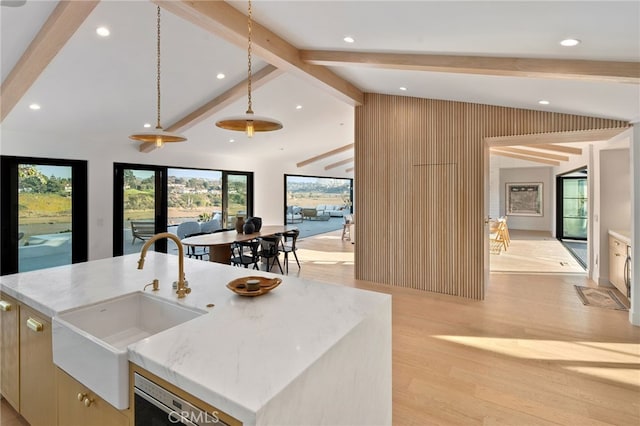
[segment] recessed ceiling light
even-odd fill
[[[351,36],[346,36],[342,39],[347,43],[354,43],[355,41],[355,39]]]
[[[100,36],[102,37],[106,37],[110,35],[110,31],[107,27],[101,26],[96,29],[96,33]]]
[[[226,77],[224,73],[218,73],[216,76],[217,79],[224,79]]]
[[[579,43],[580,45],[580,40],[576,39],[569,38],[561,41],[560,42],[561,45],[566,47],[570,47],[577,46]]]
[[[150,128],[151,126],[151,124],[150,123],[146,123],[142,126],[145,128]]]
[[[297,105],[296,108],[298,110],[302,109],[303,108],[302,105]]]
[[[542,105],[548,105],[551,103],[547,100],[539,100],[538,103]]]
[[[399,88],[399,90],[404,91],[408,90],[407,89],[407,88],[403,86]]]
[[[235,142],[235,139],[229,139],[230,144],[231,143]]]
[[[33,110],[40,110],[41,108],[42,107],[38,104],[34,103],[30,105],[29,104],[29,108]]]

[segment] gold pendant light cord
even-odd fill
[[[157,6],[157,124],[156,129],[162,129],[160,120],[161,114],[160,110],[161,108],[161,93],[160,95],[161,88],[160,63],[161,65],[160,50],[161,24],[161,11],[160,6]]]
[[[248,108],[246,112],[248,114],[253,114],[252,107],[251,83],[252,81],[252,4],[250,0],[248,2]]]

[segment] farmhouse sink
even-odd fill
[[[53,318],[52,337],[54,363],[118,409],[126,409],[129,404],[129,378],[127,346],[131,344],[205,314],[206,311],[184,306],[172,301],[142,292],[136,292],[116,298],[64,312]]]

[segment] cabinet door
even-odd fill
[[[49,320],[41,314],[26,305],[22,305],[19,312],[20,322],[20,414],[33,426],[51,426],[57,424],[56,402],[55,393],[55,369],[52,356],[52,343],[51,324]]]
[[[626,253],[626,245],[618,240],[610,236],[609,239],[609,280],[622,294],[626,296],[626,285],[624,281]]]
[[[1,331],[0,342],[0,393],[15,410],[19,412],[19,308],[19,304],[15,300],[0,293],[0,327]]]
[[[70,426],[126,426],[128,423],[128,416],[124,414],[94,394],[80,383],[61,369],[57,368],[58,412],[58,421],[59,425]]]

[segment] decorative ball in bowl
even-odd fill
[[[256,279],[250,279],[246,281],[245,284],[247,291],[258,291],[260,288],[260,280]]]

